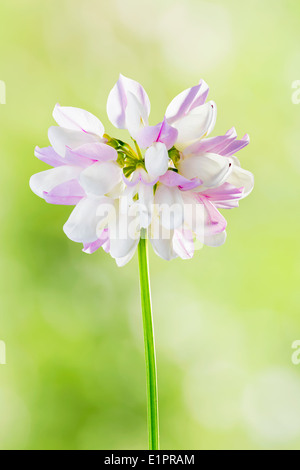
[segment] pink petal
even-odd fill
[[[178,133],[177,129],[174,128],[167,123],[166,119],[166,117],[162,123],[161,122],[161,127],[156,141],[164,143],[167,148],[167,150],[171,149],[174,145],[177,139]]]
[[[104,143],[97,142],[93,143],[89,143],[76,148],[76,150],[68,149],[70,157],[74,159],[79,161],[83,166],[87,166],[97,161],[105,162],[108,161],[116,161],[118,156],[117,151],[113,148]],[[67,154],[65,158],[67,159]]]
[[[237,136],[235,128],[231,128],[225,135],[204,139],[192,144],[183,151],[185,155],[208,153],[215,153],[224,156],[228,157],[232,155],[243,148],[248,145],[250,140],[247,133],[241,140],[236,140]]]
[[[144,149],[148,148],[149,147],[155,142],[156,142],[160,132],[161,128],[161,123],[160,123],[155,126],[146,126],[140,129],[136,137],[137,142],[140,147]]]
[[[85,195],[84,191],[77,180],[75,179],[63,183],[57,186],[48,192],[44,191],[44,197],[45,201],[51,204],[68,205],[76,205]]]
[[[196,188],[202,184],[202,181],[198,178],[194,178],[190,180],[184,177],[175,171],[169,170],[162,176],[159,179],[160,182],[165,185],[171,187],[177,186],[180,190],[184,191],[191,190]]]
[[[205,236],[207,236],[218,233],[223,232],[226,228],[227,224],[226,220],[220,213],[212,203],[206,198],[198,195],[198,200],[204,205],[206,212],[205,225],[204,230],[205,228]]]
[[[64,165],[64,160],[61,156],[57,154],[51,146],[43,148],[36,147],[34,153],[37,158],[42,161],[51,166],[56,167],[63,165]]]
[[[206,152],[211,153],[218,153],[226,148],[231,142],[235,140],[237,136],[236,132],[234,128],[232,128],[224,135],[211,138],[206,138],[194,143],[188,147],[184,151],[184,155],[197,154],[201,154]]]
[[[167,149],[168,150],[173,147],[177,139],[178,131],[167,123],[165,118],[164,121],[160,123],[155,126],[146,126],[140,129],[136,137],[138,145],[142,148],[147,148],[151,146],[155,142],[159,142],[164,143]]]
[[[221,208],[229,208],[238,207],[238,200],[242,198],[244,190],[244,188],[238,188],[227,182],[218,187],[204,190],[201,194],[214,203],[215,206]]]
[[[237,140],[231,143],[225,150],[222,154],[224,156],[229,157],[231,156],[249,144],[250,140],[250,138],[248,134],[244,134],[246,135],[240,140]]]
[[[31,177],[29,182],[31,190],[40,197],[44,198],[45,193],[49,193],[58,186],[66,183],[70,181],[78,178],[83,168],[73,166],[63,165],[35,174]]]
[[[168,107],[166,111],[166,117],[170,125],[171,124],[179,119],[180,119],[186,115],[194,108],[200,106],[204,104],[208,95],[209,89],[206,83],[202,79],[199,84],[182,92],[174,98]]]
[[[147,186],[153,186],[158,182],[159,178],[154,178],[147,174],[145,170],[141,168],[134,171],[131,179],[126,178],[124,174],[123,173],[122,178],[125,184],[130,187],[134,187],[135,186],[140,182],[146,185]]]

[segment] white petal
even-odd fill
[[[162,258],[169,261],[169,260],[178,257],[173,248],[173,241],[174,231],[165,229],[160,223],[158,217],[154,216],[150,227],[149,234],[149,238],[155,253]]]
[[[174,250],[180,258],[185,259],[191,259],[194,255],[194,251],[195,251],[193,235],[191,231],[186,230],[182,230],[176,229],[174,232],[173,242],[173,246]]]
[[[117,259],[127,257],[132,251],[136,246],[138,241],[140,237],[139,224],[139,218],[131,217],[128,211],[124,213],[120,212],[116,214],[116,218],[114,222],[110,221],[109,223],[110,243],[110,253],[112,257]]]
[[[106,203],[106,198],[83,198],[77,205],[71,214],[68,220],[64,226],[64,233],[73,241],[83,243],[90,243],[97,240],[97,225],[99,224],[101,217],[98,210],[99,206]],[[104,217],[103,213],[102,217]]]
[[[78,178],[82,170],[83,169],[79,167],[63,165],[58,167],[41,172],[36,174],[31,177],[30,182],[30,187],[33,192],[39,196],[43,198],[43,192],[50,192],[54,188],[59,185],[70,180]]]
[[[167,261],[169,261],[177,257],[178,256],[175,252],[173,248],[172,237],[170,240],[166,239],[150,239],[154,252],[163,259]]]
[[[185,177],[189,179],[196,177],[203,181],[203,185],[207,187],[212,187],[220,185],[228,178],[233,168],[233,163],[227,158],[216,154],[208,153],[204,153],[206,154],[187,157],[180,163],[179,168],[180,173]]]
[[[120,258],[116,258],[116,262],[118,266],[118,267],[122,267],[126,265],[133,257],[136,251],[139,241],[140,240],[136,240],[136,241],[135,245],[134,245],[129,253],[124,257]]]
[[[249,195],[253,189],[254,185],[254,177],[252,173],[240,167],[235,164],[233,164],[233,168],[232,173],[231,173],[226,181],[231,184],[237,187],[238,188],[244,187],[243,198]]]
[[[155,195],[155,208],[158,212],[161,224],[167,229],[171,230],[178,227],[182,225],[184,216],[184,208],[183,201],[180,190],[175,187],[167,187],[160,185],[157,189]]]
[[[176,148],[181,150],[194,141],[208,135],[214,127],[216,119],[216,106],[214,102],[211,101],[201,106],[199,106],[191,110],[188,114],[172,124],[172,127],[176,128],[178,132],[178,135],[176,143]]]
[[[187,89],[182,92],[173,99],[169,105],[166,111],[165,115],[167,120],[171,124],[188,113],[192,109],[200,105],[204,104],[209,90],[208,86],[203,79],[199,84],[193,87]]]
[[[204,205],[198,202],[197,201],[194,194],[191,192],[185,191],[187,192],[183,192],[182,196],[184,203],[184,220],[185,226],[187,226],[192,232],[196,234],[198,239],[203,239],[203,236],[205,228],[205,215],[206,217]]]
[[[129,94],[134,96],[139,105],[139,113],[146,124],[150,111],[150,102],[147,94],[144,89],[139,83],[120,74],[119,80],[110,92],[107,103],[107,113],[110,120],[115,127],[124,129],[127,128],[126,117],[126,111],[129,106]],[[134,111],[129,110],[129,114]],[[136,105],[134,101],[134,108]]]
[[[48,136],[49,140],[53,148],[60,156],[64,157],[66,152],[66,146],[73,150],[79,147],[91,143],[98,142],[102,139],[94,134],[89,134],[82,131],[77,131],[55,126],[49,127]]]
[[[81,173],[80,178],[80,183],[87,193],[92,195],[101,196],[106,194],[113,190],[113,188],[121,182],[122,178],[122,171],[120,167],[116,163],[112,162],[97,162],[87,168]]]
[[[142,104],[138,100],[132,93],[128,92],[127,99],[127,105],[125,113],[126,127],[133,138],[136,139],[139,131],[143,127],[148,124],[148,117],[145,113],[145,110]]]
[[[103,125],[99,119],[92,114],[82,109],[77,108],[73,107],[62,107],[58,104],[54,107],[53,116],[58,125],[64,128],[72,130],[82,131],[95,134],[102,137],[104,133],[104,129]]]
[[[144,184],[140,181],[138,189],[138,196],[139,194],[138,204],[140,208],[140,219],[141,227],[146,228],[148,227],[151,221],[152,212],[152,208],[154,197],[153,186]]]
[[[164,175],[168,169],[169,159],[167,148],[164,143],[159,142],[155,142],[152,146],[148,148],[145,154],[145,163],[146,169],[149,174],[154,177],[158,177]]]
[[[218,247],[224,244],[227,236],[226,231],[223,231],[223,232],[208,236],[205,236],[204,239],[204,244],[208,246],[214,247]]]

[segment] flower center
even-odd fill
[[[113,138],[106,134],[103,136],[107,140],[106,144],[112,147],[117,151],[118,155],[117,162],[123,170],[125,177],[128,178],[138,167],[143,168],[146,172],[145,162],[144,157],[139,146],[135,140],[133,140],[135,148],[134,150],[129,144],[119,139]],[[173,146],[168,152],[169,158],[173,165],[175,171],[180,158],[180,152]]]

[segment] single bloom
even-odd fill
[[[134,255],[141,236],[146,232],[156,254],[167,260],[175,258],[190,259],[201,245],[220,246],[226,241],[226,220],[219,210],[238,207],[239,201],[252,191],[254,183],[253,174],[242,168],[235,154],[249,143],[248,134],[238,141],[234,127],[218,137],[209,137],[215,125],[217,112],[215,103],[207,100],[209,88],[203,80],[197,85],[182,92],[171,101],[161,121],[155,125],[149,125],[150,101],[143,87],[137,82],[121,75],[119,80],[110,92],[107,103],[108,118],[116,128],[127,129],[132,140],[132,145],[106,134],[100,120],[88,112],[77,108],[55,106],[53,116],[58,126],[50,127],[48,135],[51,146],[35,150],[35,155],[53,168],[32,176],[29,187],[48,203],[76,206],[63,228],[66,234],[74,242],[83,243],[83,252],[92,253],[101,247],[113,257],[119,266],[126,264]]]

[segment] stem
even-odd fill
[[[141,298],[143,321],[146,366],[147,386],[147,399],[148,421],[149,450],[159,450],[159,434],[158,411],[157,377],[155,347],[153,322],[152,313],[150,286],[148,262],[148,258],[147,241],[145,237],[145,233],[142,233],[138,248],[139,258],[140,282]]]
[[[133,141],[135,145],[137,153],[138,156],[140,160],[143,160],[143,156],[141,152],[140,148],[136,141],[133,138]]]

